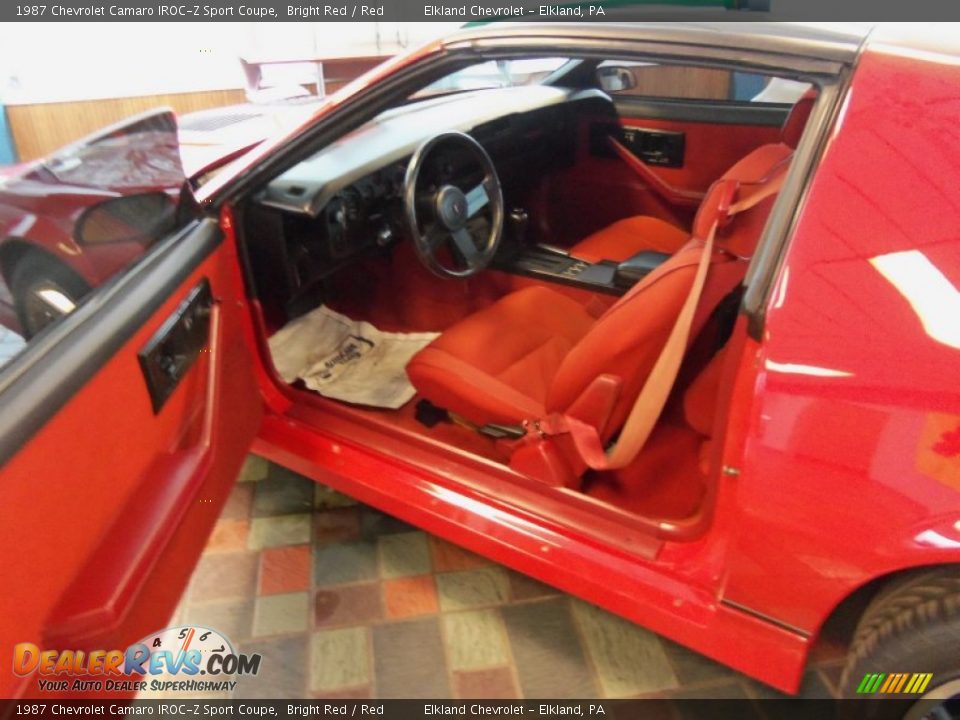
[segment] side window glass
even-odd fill
[[[806,83],[754,73],[737,72],[715,68],[631,61],[607,60],[597,67],[597,81],[599,86],[611,95],[686,100],[774,103],[793,103],[811,86]]]
[[[178,222],[178,204],[185,178],[174,115],[166,110],[151,112],[110,127],[43,156],[0,168],[0,370],[33,338],[80,306],[97,288],[138,259],[154,242],[170,234]]]

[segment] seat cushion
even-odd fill
[[[573,247],[570,252],[575,257],[590,262],[605,260],[621,262],[642,251],[648,250],[673,254],[683,246],[689,238],[688,232],[661,219],[649,216],[635,216],[622,219],[594,233]]]
[[[480,425],[493,422],[515,424],[525,419],[543,416],[547,392],[563,359],[575,344],[588,332],[595,321],[584,306],[563,294],[538,285],[511,293],[490,306],[463,319],[412,358],[407,367],[407,374],[419,393],[435,404]]]

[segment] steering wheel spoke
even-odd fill
[[[464,226],[451,234],[455,246],[460,253],[469,268],[473,268],[481,259],[471,234]]]
[[[486,186],[486,179],[464,195],[467,202],[467,217],[472,218],[481,210],[489,204],[489,195]]]

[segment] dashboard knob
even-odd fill
[[[394,240],[394,233],[392,229],[389,225],[384,225],[378,232],[376,238],[377,244],[382,247],[389,245]]]

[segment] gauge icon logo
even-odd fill
[[[174,677],[180,675],[194,676],[199,675],[227,676],[240,675],[256,675],[259,670],[260,655],[239,654],[227,636],[214,628],[198,625],[184,625],[171,627],[149,634],[127,650],[127,667],[140,674],[160,675]]]

